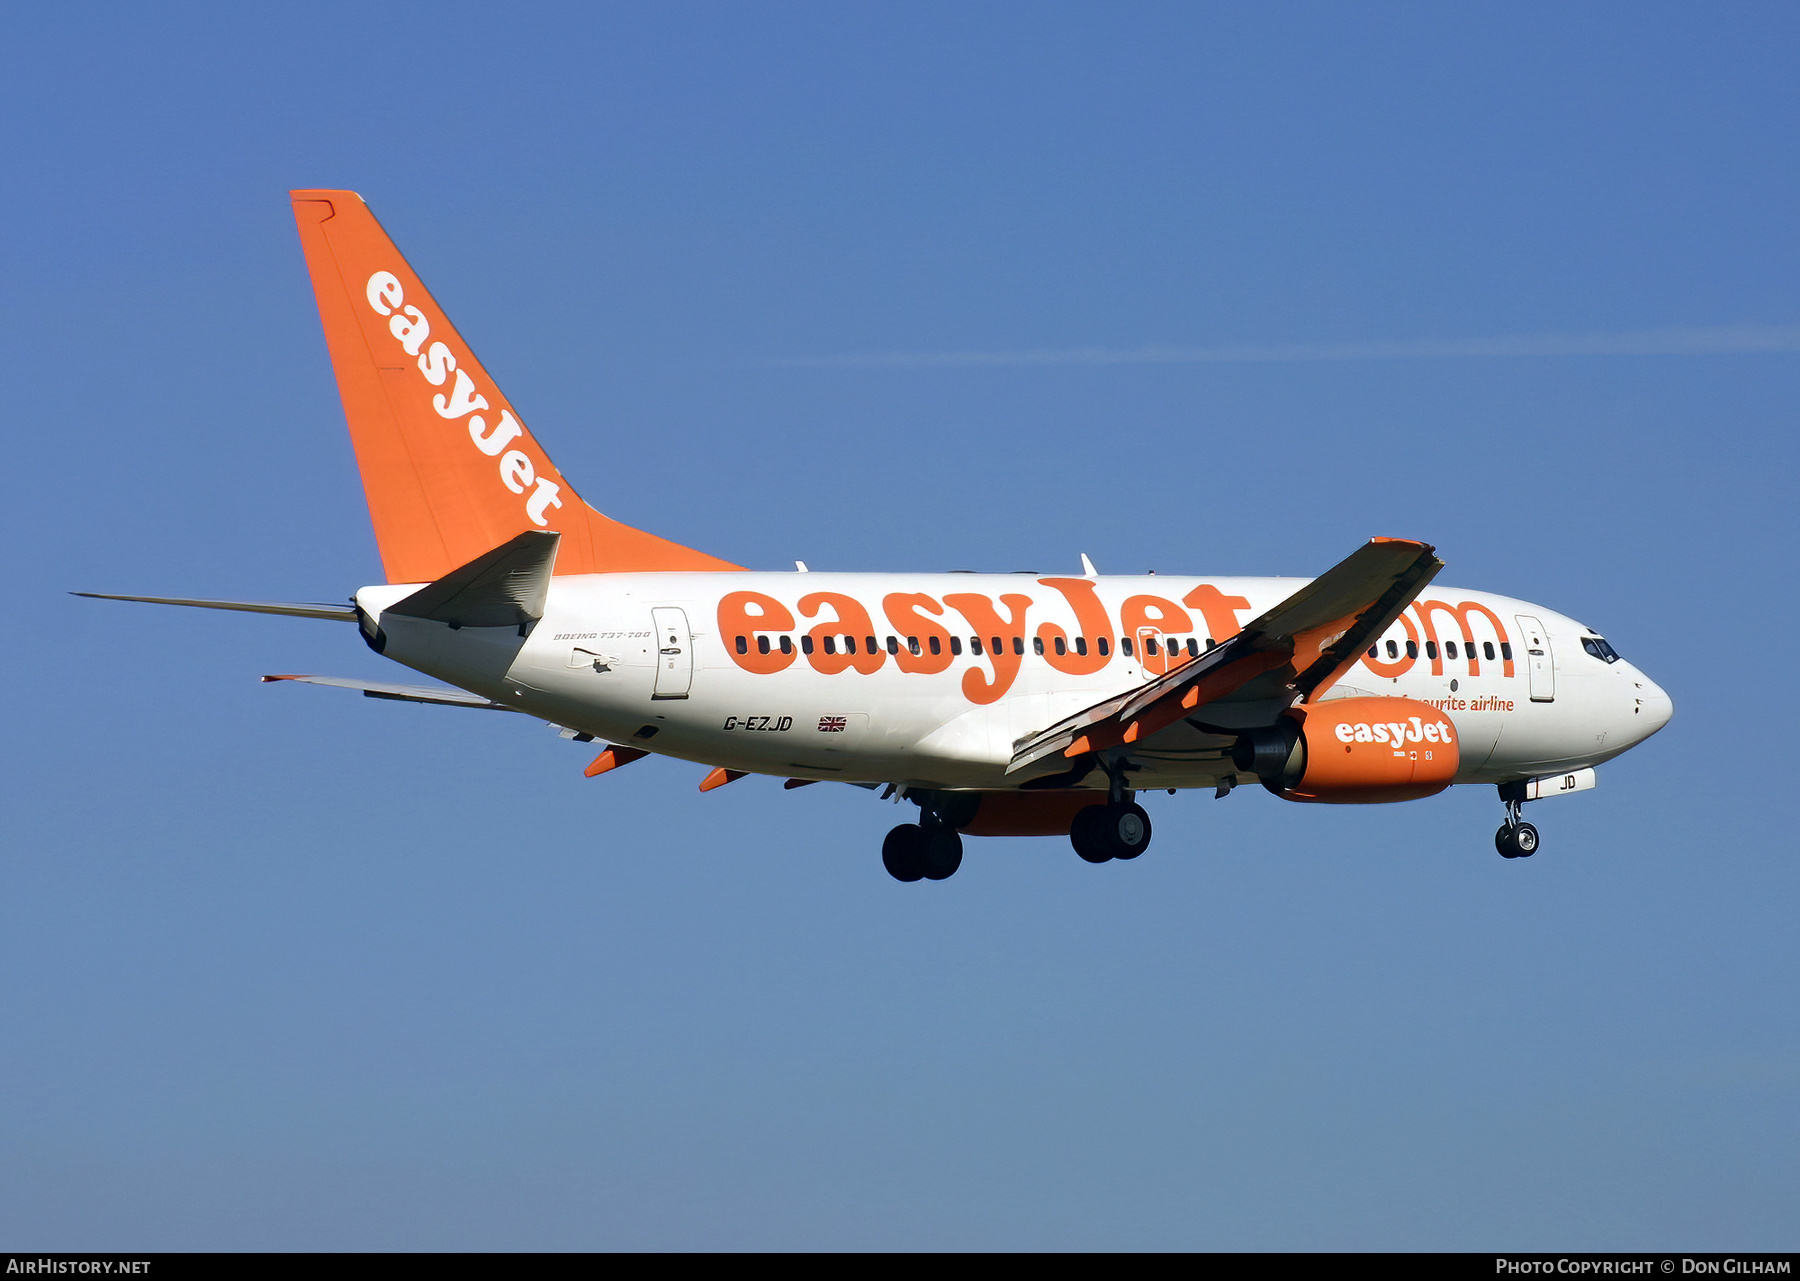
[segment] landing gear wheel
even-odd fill
[[[917,881],[926,875],[925,850],[925,833],[917,824],[906,824],[895,827],[887,834],[882,846],[882,860],[887,872],[901,882]]]
[[[920,846],[922,875],[927,879],[940,880],[946,879],[955,873],[961,865],[963,853],[960,835],[949,827],[933,824],[922,829],[923,839]]]
[[[1147,813],[1134,803],[1091,806],[1079,812],[1071,826],[1071,843],[1080,857],[1091,863],[1101,863],[1115,859],[1128,860],[1135,858],[1149,846],[1152,828]]]
[[[1122,860],[1134,859],[1148,847],[1152,833],[1149,815],[1135,803],[1126,803],[1108,807],[1105,831],[1113,850],[1113,857]]]
[[[1530,857],[1536,853],[1539,846],[1539,834],[1533,825],[1522,822],[1503,824],[1495,834],[1495,847],[1502,857],[1509,859]]]
[[[1071,824],[1070,839],[1075,852],[1085,861],[1096,864],[1110,861],[1114,856],[1104,837],[1104,825],[1107,807],[1102,805],[1095,805],[1080,810]]]

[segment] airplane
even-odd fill
[[[1596,768],[1651,736],[1671,719],[1672,699],[1590,627],[1537,603],[1434,584],[1443,563],[1424,541],[1376,536],[1316,578],[1100,575],[1083,553],[1081,574],[847,573],[753,571],[610,519],[578,498],[356,192],[297,189],[290,197],[387,579],[335,605],[76,593],[83,596],[331,620],[354,625],[372,651],[446,684],[422,686],[300,674],[262,677],[346,688],[377,698],[520,713],[548,722],[568,738],[605,745],[584,773],[595,778],[656,754],[706,765],[702,793],[754,774],[784,778],[787,789],[836,780],[918,806],[917,821],[894,826],[881,845],[884,868],[900,882],[947,879],[962,865],[964,836],[1063,835],[1088,863],[1136,859],[1152,840],[1143,794],[1205,788],[1220,798],[1251,782],[1286,800],[1336,805],[1425,799],[1453,785],[1495,785],[1505,813],[1494,846],[1506,859],[1532,857],[1540,843],[1523,805],[1595,787]]]

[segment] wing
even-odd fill
[[[260,678],[264,682],[291,681],[359,690],[367,697],[385,699],[506,711],[516,710],[473,693],[449,687],[435,686],[411,686],[311,675],[266,675]]]
[[[1364,649],[1382,634],[1443,566],[1430,544],[1378,537],[1249,624],[1239,634],[1147,683],[1101,702],[1015,743],[1009,774],[1055,753],[1071,758],[1136,741],[1256,682],[1288,703],[1312,701],[1340,679]]]

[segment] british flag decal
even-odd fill
[[[837,732],[844,732],[847,727],[847,716],[825,716],[820,718],[817,730],[822,733]]]

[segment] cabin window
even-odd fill
[[[1015,655],[1023,655],[1025,651],[1024,646],[1024,638],[1021,636],[1014,636],[1012,642]],[[1042,645],[1041,640],[1036,642],[1037,653],[1042,653]],[[996,642],[996,650],[998,650],[998,645]]]
[[[1085,636],[1079,636],[1075,638],[1074,645],[1076,653],[1081,656],[1086,656],[1088,648]]]
[[[767,635],[758,635],[756,643],[759,654],[767,655],[770,651],[770,644]]]
[[[1134,655],[1134,644],[1132,639],[1128,637],[1123,637],[1120,642],[1120,652],[1125,656],[1130,657]]]
[[[1445,643],[1445,652],[1447,657],[1453,659],[1458,658],[1458,651],[1457,642],[1453,641],[1449,641]]]
[[[1501,641],[1500,648],[1502,658],[1507,661],[1511,661],[1513,657],[1511,644],[1507,641]]]
[[[914,655],[920,655],[922,651],[919,639],[915,636],[907,637],[907,646],[910,653]]]
[[[1096,639],[1097,650],[1100,656],[1107,656],[1109,653],[1109,642],[1107,637],[1100,637]]]
[[[1054,646],[1056,654],[1060,656],[1067,654],[1067,647],[1064,638],[1058,636],[1054,641]]]
[[[1492,642],[1484,642],[1482,646],[1483,654],[1485,658],[1491,661],[1495,658],[1495,649]]]
[[[1373,659],[1378,658],[1378,646],[1371,646],[1367,652],[1367,657]]]
[[[793,644],[791,638],[785,634],[779,637],[779,647],[782,653],[790,655],[793,653]]]
[[[1002,642],[1002,638],[996,636],[991,638],[991,654],[999,655],[1004,652]],[[1022,648],[1018,651],[1022,653]]]
[[[814,652],[814,641],[811,635],[807,634],[801,638],[800,645],[803,654],[810,655]],[[827,636],[825,645],[830,646],[830,640]]]
[[[1428,640],[1425,644],[1426,654],[1428,658],[1435,660],[1439,657],[1437,641]]]
[[[1033,638],[1033,645],[1035,654],[1041,656],[1045,653],[1044,643],[1042,637],[1038,636]]]
[[[897,655],[899,651],[899,645],[897,637],[891,635],[886,638],[886,644],[887,652],[891,655]]]
[[[1418,646],[1416,642],[1412,640],[1408,640],[1405,644],[1406,654],[1409,659],[1418,659]]]
[[[876,636],[866,636],[866,652],[872,655],[880,652]],[[854,649],[853,644],[850,648]]]
[[[977,636],[970,638],[970,652],[976,655],[980,655],[984,652],[981,639]]]
[[[825,654],[832,655],[836,653],[836,642],[833,636],[828,635],[823,638],[823,649]]]
[[[1209,650],[1215,647],[1216,642],[1210,636],[1205,639],[1205,647]],[[1371,656],[1373,656],[1373,647],[1371,651]]]
[[[735,649],[738,654],[742,655],[748,652],[747,638],[742,635],[735,636]]]
[[[941,643],[938,637],[933,636],[928,638],[928,648],[933,655],[938,655],[942,653]]]
[[[1193,637],[1188,637],[1186,643],[1186,647],[1190,657],[1198,657],[1200,651],[1197,638]]]
[[[960,655],[962,652],[962,643],[959,637],[951,636],[949,642],[951,655]],[[932,641],[934,652],[936,652],[937,640]]]
[[[1390,639],[1386,641],[1385,646],[1387,656],[1390,661],[1398,657],[1398,647],[1395,641]]]

